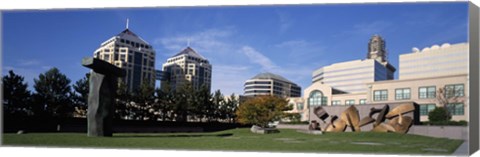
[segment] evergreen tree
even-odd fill
[[[30,91],[26,88],[28,87],[27,83],[24,83],[24,77],[17,75],[11,70],[10,70],[7,75],[2,78],[3,88],[3,98],[4,112],[5,114],[18,115],[22,115],[22,116],[31,114],[31,96]]]
[[[114,113],[115,118],[125,119],[129,119],[134,117],[131,117],[132,109],[129,104],[130,103],[131,95],[128,91],[127,85],[126,84],[123,80],[119,79],[118,84],[117,90],[116,90],[115,109],[115,115]]]
[[[88,73],[86,73],[84,78],[81,79],[75,82],[75,83],[73,86],[75,93],[72,94],[72,99],[74,102],[75,110],[75,114],[79,116],[86,116],[86,112],[88,104],[89,83],[89,78],[90,74]]]
[[[234,123],[236,118],[236,114],[235,113],[237,109],[239,102],[239,100],[234,96],[236,95],[232,93],[228,99],[226,100],[225,105],[221,106],[223,107],[222,110],[224,113],[224,118],[231,123]]]
[[[154,87],[152,87],[149,81],[145,80],[144,80],[140,86],[136,91],[134,94],[134,100],[136,105],[134,107],[134,115],[135,115],[137,119],[141,119],[142,120],[150,118],[151,120],[155,120],[153,116],[155,110],[151,107],[154,102],[154,95],[155,91]]]
[[[35,85],[34,83],[34,88],[37,92],[34,94],[35,102],[37,103],[39,111],[48,114],[48,115],[57,117],[60,116],[64,117],[69,115],[73,110],[72,103],[70,99],[71,93],[70,80],[56,68],[52,68],[44,73],[39,75],[38,79],[34,79]]]
[[[176,94],[174,90],[171,87],[170,83],[167,82],[166,84],[162,84],[162,85],[161,89],[156,90],[157,95],[157,99],[156,103],[158,104],[158,110],[160,110],[160,118],[162,121],[171,120],[169,121],[173,120],[174,115],[173,111],[172,111],[175,104],[175,99]]]
[[[226,114],[224,113],[226,113],[223,107],[221,107],[225,105],[224,95],[219,91],[221,90],[216,90],[214,94],[213,93],[212,103],[210,104],[209,105],[207,112],[210,117],[209,116],[209,120],[214,117],[218,119],[224,119]]]

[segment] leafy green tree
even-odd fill
[[[71,93],[70,80],[56,68],[51,68],[51,69],[42,74],[39,75],[38,79],[34,79],[35,85],[34,83],[34,88],[36,92],[34,96],[36,103],[38,103],[40,111],[42,111],[47,114],[51,116],[58,117],[63,117],[70,116],[70,114],[73,110],[72,102],[69,98]]]
[[[27,83],[24,83],[24,77],[20,76],[16,74],[11,70],[10,70],[7,75],[2,78],[3,88],[3,96],[4,113],[6,114],[17,115],[25,116],[26,115],[30,115],[32,109],[30,105],[31,105],[31,94],[29,90],[26,88],[28,87]]]
[[[279,120],[285,116],[284,110],[285,112],[291,108],[288,105],[288,101],[285,99],[280,97],[267,95],[269,96],[258,96],[248,100],[241,104],[236,112],[237,118],[239,123],[246,124],[252,124],[257,125],[261,127],[268,127],[268,123]]]

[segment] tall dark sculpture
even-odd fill
[[[93,70],[90,72],[88,103],[88,110],[87,114],[88,124],[88,136],[112,136],[112,125],[114,109],[114,101],[116,92],[117,84],[117,77],[125,77],[125,71],[105,61],[99,59],[93,58],[84,58],[82,61],[82,65]]]

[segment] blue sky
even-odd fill
[[[422,48],[435,44],[467,42],[468,3],[464,2],[455,3],[416,3],[316,5],[209,7],[171,7],[132,9],[41,10],[35,11],[3,11],[3,23],[2,51],[3,59],[2,72],[4,76],[10,68],[24,77],[32,90],[33,79],[50,68],[57,67],[74,82],[82,78],[89,70],[81,65],[81,58],[93,56],[93,52],[104,41],[124,30],[126,19],[130,19],[129,28],[152,45],[156,51],[156,68],[160,69],[166,59],[186,47],[189,39],[191,47],[210,60],[213,66],[212,90],[220,89],[224,94],[243,94],[243,82],[261,72],[271,72],[281,75],[305,88],[311,84],[311,74],[315,69],[337,62],[366,58],[368,39],[375,34],[381,35],[386,41],[389,61],[398,68],[398,55],[411,52],[412,47]],[[395,78],[399,77],[397,71]]]

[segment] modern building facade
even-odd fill
[[[125,70],[127,75],[121,80],[126,84],[128,91],[135,91],[143,83],[150,84],[153,88],[155,85],[155,71],[154,67],[155,63],[155,52],[153,48],[150,44],[134,33],[127,27],[125,30],[114,36],[109,39],[101,44],[100,47],[95,50],[94,54],[94,58],[101,59],[110,63]]]
[[[274,74],[272,73],[266,72],[258,74],[245,82],[244,87],[244,96],[248,96],[269,95],[273,95],[283,97],[301,97],[301,87],[285,78],[279,75]]]
[[[167,62],[163,64],[162,86],[169,84],[171,88],[177,90],[183,87],[187,82],[191,84],[194,89],[200,89],[203,85],[210,91],[211,86],[212,66],[206,58],[202,56],[193,49],[191,47],[187,47],[175,55],[167,59]]]
[[[419,115],[420,121],[428,121],[428,113],[437,107],[446,107],[450,112],[452,116],[452,120],[468,120],[468,82],[468,43],[460,43],[451,45],[447,44],[440,46],[435,45],[420,51],[414,47],[413,52],[399,55],[400,75],[400,79],[396,80],[389,79],[379,80],[371,79],[371,82],[365,82],[356,89],[361,87],[365,88],[361,92],[353,91],[348,88],[346,90],[337,84],[329,82],[326,79],[315,81],[308,87],[304,89],[304,96],[300,97],[293,97],[289,98],[289,103],[295,108],[288,112],[301,113],[303,120],[319,119],[310,113],[315,106],[323,106],[334,109],[335,106],[354,105],[367,105],[371,106],[389,104],[414,103],[419,105]],[[355,68],[361,61],[352,61],[339,64],[345,64],[345,69],[349,68]],[[377,63],[383,60],[370,58],[369,60],[373,60]],[[368,70],[363,70],[358,74],[368,73]],[[357,79],[353,79],[345,82],[353,82]],[[352,78],[358,78],[352,74]]]
[[[323,67],[316,70],[312,73],[312,83],[320,82],[320,83],[328,85],[336,89],[345,93],[362,93],[366,92],[365,83],[372,82],[384,80],[390,80],[394,79],[394,75],[393,75],[396,70],[392,65],[388,63],[386,56],[385,42],[379,35],[374,35],[370,40],[368,45],[368,49],[367,58],[362,60],[357,60],[338,63]]]

